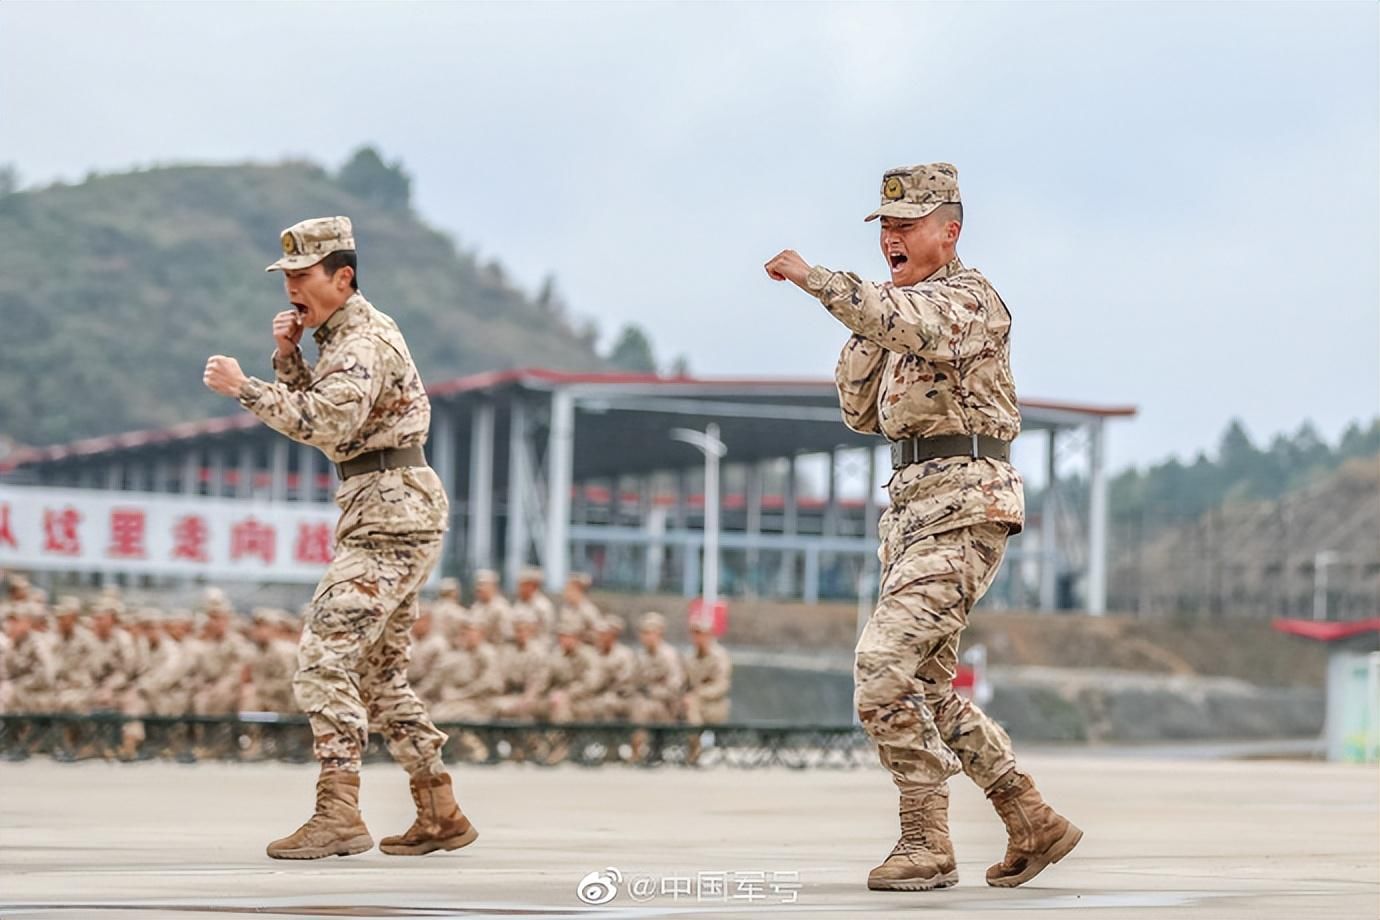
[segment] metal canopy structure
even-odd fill
[[[875,565],[875,533],[887,463],[882,439],[853,433],[842,424],[832,379],[698,378],[619,374],[572,374],[536,368],[470,375],[431,386],[433,416],[428,455],[452,498],[452,526],[443,565],[451,573],[501,567],[510,585],[523,564],[541,564],[554,586],[574,567],[590,568],[605,587],[696,594],[703,533],[702,455],[669,435],[674,430],[716,424],[727,449],[722,500],[722,594],[755,593],[817,600],[820,596],[856,597],[861,577]],[[322,501],[329,497],[334,474],[318,452],[278,435],[247,414],[12,453],[0,466],[6,481],[124,490],[264,498],[277,501]],[[1031,582],[1040,607],[1054,607],[1063,583],[1079,582],[1083,608],[1101,612],[1105,602],[1106,482],[1102,461],[1105,420],[1133,416],[1136,409],[1023,400],[1023,439],[1041,431],[1048,439],[1043,480],[1057,485],[1044,491],[1049,507],[1032,509],[1030,527],[1011,547],[1013,603],[1027,605],[1023,587]],[[1075,441],[1084,444],[1089,495],[1081,522],[1059,506],[1059,446]]]

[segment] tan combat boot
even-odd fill
[[[1008,845],[1004,859],[987,870],[986,879],[989,885],[997,887],[1016,887],[1033,878],[1049,865],[1063,859],[1081,841],[1082,831],[1044,802],[1030,777],[1013,769],[989,789],[987,795],[1005,824],[1008,834]]]
[[[358,809],[360,779],[357,774],[332,771],[321,775],[317,782],[316,808],[313,816],[293,834],[268,844],[267,855],[280,859],[315,859],[333,855],[342,856],[361,853],[373,847],[373,841]]]
[[[412,777],[410,783],[412,797],[417,809],[417,816],[412,825],[401,835],[389,836],[380,841],[380,851],[392,855],[422,855],[439,849],[454,850],[472,843],[478,836],[477,831],[459,809],[453,794],[451,777],[447,774]]]
[[[920,891],[950,887],[957,884],[958,876],[955,857],[948,830],[948,809],[949,795],[947,786],[941,786],[922,796],[901,795],[900,803],[901,836],[888,858],[869,873],[868,888],[874,890]]]

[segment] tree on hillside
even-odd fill
[[[387,165],[373,146],[363,146],[340,169],[337,180],[344,189],[365,200],[393,210],[407,210],[410,204],[411,177],[403,170],[401,160]]]
[[[606,361],[612,366],[618,369],[638,373],[656,373],[656,363],[651,344],[645,332],[636,324],[626,324],[606,357]]]

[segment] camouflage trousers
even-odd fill
[[[686,723],[692,725],[712,725],[727,722],[730,709],[729,699],[703,700],[693,693],[686,696],[684,707],[684,718]]]
[[[407,683],[412,624],[418,614],[418,593],[440,556],[440,539],[343,540],[316,591],[301,636],[293,691],[299,708],[308,715],[314,735],[314,752],[323,769],[358,773],[371,722],[381,732],[394,759],[415,775],[442,771],[440,753],[447,736],[433,725],[423,704]]]
[[[1004,554],[1008,531],[1005,524],[981,524],[925,537],[897,549],[899,541],[889,540],[883,520],[883,577],[879,604],[867,622],[855,650],[855,705],[864,729],[877,746],[880,758],[903,794],[920,794],[962,770],[984,790],[1016,765],[1007,733],[975,704],[953,691],[959,639],[971,609],[991,584]]]

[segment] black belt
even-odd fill
[[[891,455],[893,469],[936,458],[951,457],[989,458],[1009,462],[1010,442],[984,435],[950,435],[943,436],[911,438],[890,443]]]
[[[401,448],[392,448],[369,452],[335,465],[338,476],[342,480],[367,473],[409,467],[423,467],[427,465],[423,448],[419,446]]]

